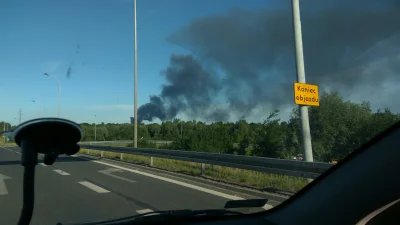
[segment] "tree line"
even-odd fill
[[[208,124],[198,121],[183,121],[176,119],[158,124],[138,124],[138,146],[143,147],[176,149],[190,151],[195,151],[279,158],[290,158],[302,153],[300,122],[299,118],[298,107],[294,107],[289,121],[280,121],[278,110],[272,111],[262,123],[249,122],[243,119],[236,122],[216,122]],[[322,93],[320,97],[320,107],[309,107],[309,116],[314,160],[322,161],[340,160],[382,131],[400,120],[400,114],[391,112],[388,108],[374,112],[371,109],[370,103],[366,101],[359,103],[344,100],[337,91],[330,93]],[[95,134],[95,124],[82,123],[83,137],[82,141],[96,141],[133,140],[133,124],[115,124],[107,123],[96,124],[96,138]],[[172,144],[160,146],[148,140],[164,140],[173,141]]]
[[[158,124],[138,124],[138,147],[155,147],[193,151],[197,151],[279,158],[290,158],[302,152],[300,122],[299,118],[298,107],[294,107],[290,118],[287,122],[279,120],[279,111],[275,110],[261,123],[248,122],[243,119],[236,122],[217,122],[209,124],[198,121],[183,121],[176,119]],[[319,107],[309,107],[309,114],[313,151],[315,160],[322,161],[340,160],[376,135],[400,120],[400,114],[391,112],[388,108],[374,112],[371,109],[370,103],[366,101],[359,103],[344,100],[337,91],[330,93],[321,93]],[[96,140],[131,140],[133,136],[133,124],[103,124],[96,125]],[[83,141],[94,141],[94,124],[81,124],[84,134]],[[171,145],[156,146],[156,144],[147,142],[147,140],[166,140],[173,141]]]

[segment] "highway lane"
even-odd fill
[[[34,224],[54,224],[59,221],[66,222],[81,222],[90,220],[109,219],[132,215],[150,211],[184,209],[199,209],[222,208],[228,199],[252,198],[243,194],[209,187],[204,185],[168,178],[137,168],[133,169],[99,161],[85,160],[79,157],[63,156],[53,166],[44,166],[40,163],[37,167],[36,186],[36,206],[33,220]],[[5,181],[9,190],[7,195],[0,195],[0,211],[9,217],[0,216],[0,224],[14,224],[18,217],[22,200],[22,167],[19,163],[19,147],[9,147],[5,149],[0,147],[0,173],[13,178]]]
[[[121,200],[119,196],[113,193],[101,194],[95,192],[76,182],[74,178],[70,175],[62,175],[48,168],[37,166],[36,170],[35,197],[35,208],[32,220],[32,224],[55,224],[60,221],[65,222],[80,222],[116,218],[136,214],[136,211],[143,208],[131,202]],[[22,206],[22,179],[23,175],[22,167],[19,163],[19,159],[20,155],[0,148],[0,173],[11,178],[5,180],[8,194],[0,195],[0,224],[16,224],[18,220],[20,211]]]

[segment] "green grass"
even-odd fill
[[[0,146],[5,147],[17,146],[16,143],[12,142],[7,143],[1,142],[0,141]]]
[[[227,181],[232,182],[239,184],[243,184],[262,189],[269,189],[283,191],[293,192],[297,192],[308,184],[306,179],[287,176],[271,174],[248,170],[225,167],[212,165],[208,165],[208,169],[206,166],[206,176],[213,178]]]
[[[292,192],[297,192],[308,184],[305,179],[287,176],[271,174],[247,170],[211,165],[206,165],[205,176],[211,179],[220,180],[237,184],[251,186],[260,189],[285,191]],[[153,158],[153,165],[154,167],[180,173],[192,175],[201,175],[200,163],[189,162],[159,158]],[[150,157],[128,154],[123,154],[123,160],[143,165],[150,165]],[[120,159],[120,153],[104,152],[104,157],[111,159]],[[100,151],[94,150],[89,150],[89,155],[97,156],[101,155]],[[88,154],[88,149],[81,149],[80,154]]]

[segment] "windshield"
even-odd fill
[[[0,4],[0,70],[2,101],[0,113],[0,131],[11,131],[22,122],[41,117],[60,117],[79,123],[83,133],[80,152],[73,157],[62,156],[51,166],[38,162],[36,182],[36,201],[32,224],[105,220],[163,210],[182,210],[223,209],[228,200],[269,199],[265,205],[255,207],[245,206],[234,210],[246,213],[267,210],[282,203],[380,132],[399,121],[400,106],[397,100],[400,82],[400,38],[399,34],[400,6],[396,0],[330,0],[326,1],[308,0],[300,1],[299,8],[289,0],[190,0],[60,0],[3,0]],[[0,212],[0,224],[16,224],[22,203],[22,168],[20,164],[20,149],[10,137],[2,136],[0,148]]]

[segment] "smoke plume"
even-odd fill
[[[259,106],[278,108],[293,104],[293,83],[296,79],[292,14],[290,1],[277,1],[271,7],[254,11],[241,9],[230,11],[226,13],[204,17],[193,21],[170,35],[167,39],[170,43],[185,48],[194,55],[172,55],[170,65],[163,73],[168,84],[164,85],[159,96],[152,96],[150,102],[139,108],[139,121],[150,120],[155,117],[164,120],[170,119],[182,112],[194,118],[199,116],[213,120],[227,120],[233,113],[239,117],[247,115]],[[336,89],[352,97],[352,90],[363,90],[367,95],[370,87],[380,88],[388,83],[400,83],[400,78],[396,73],[400,68],[400,23],[400,4],[394,0],[377,1],[369,0],[349,1],[345,0],[325,1],[310,0],[301,2],[301,13],[305,66],[307,83],[320,85],[320,89]]]

